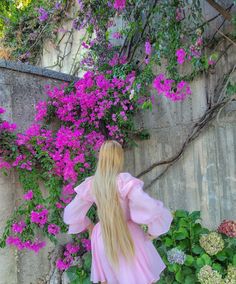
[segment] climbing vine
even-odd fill
[[[56,65],[60,65],[70,53],[68,43],[77,31],[85,31],[76,53],[84,55],[81,59],[75,58],[69,74],[75,75],[82,71],[84,75],[78,80],[55,87],[44,86],[49,100],[37,103],[34,123],[23,133],[17,132],[17,125],[0,118],[0,167],[6,175],[10,169],[16,169],[23,188],[22,202],[7,222],[0,241],[0,246],[13,245],[20,249],[28,249],[37,252],[47,244],[41,239],[45,236],[57,245],[57,236],[60,232],[65,233],[67,229],[61,218],[64,207],[73,199],[75,185],[94,172],[98,149],[105,139],[115,139],[125,147],[136,146],[135,138],[147,139],[150,135],[143,129],[135,129],[134,114],[143,109],[152,109],[156,93],[176,103],[185,99],[192,94],[190,83],[198,74],[211,72],[222,57],[222,53],[210,51],[219,43],[215,35],[210,40],[203,36],[210,20],[204,19],[199,1],[176,0],[128,1],[123,0],[107,1],[84,0],[70,1],[21,0],[13,2],[4,0],[1,8],[0,31],[5,52],[0,52],[1,56],[37,65],[40,61],[44,43],[48,40],[52,41],[59,51]],[[63,271],[81,262],[80,268],[73,268],[69,271],[72,282],[78,274],[81,279],[86,279],[89,268],[90,246],[87,231],[72,236],[73,244],[69,243],[61,253],[63,256],[56,261],[57,268]],[[178,154],[167,161],[157,163],[139,175],[143,175],[157,165],[165,164],[172,165],[180,156],[187,144],[194,139],[199,131],[216,113],[215,111],[221,108],[234,98],[235,86],[230,80],[226,80],[220,100],[212,102],[206,112],[190,134],[187,141]],[[231,33],[222,37],[234,46],[235,34]],[[88,214],[92,220],[96,221],[96,208],[92,207]],[[66,50],[60,50],[60,42],[67,36]],[[223,15],[229,17],[233,3]],[[63,23],[71,23],[70,28],[64,29]],[[0,116],[4,115],[5,109],[0,107]],[[43,192],[40,187],[42,180],[45,187]],[[216,17],[222,15],[222,11],[217,5],[219,13]],[[235,25],[235,19],[231,16],[230,21]],[[118,26],[120,19],[124,25]]]

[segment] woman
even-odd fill
[[[86,229],[90,229],[92,259],[91,274],[90,278],[93,283],[112,284],[147,284],[156,283],[160,278],[161,272],[165,269],[165,265],[156,250],[151,240],[168,231],[172,221],[172,216],[169,210],[163,206],[162,202],[151,197],[147,193],[143,191],[143,181],[126,172],[122,172],[124,160],[124,152],[121,145],[117,142],[113,140],[107,140],[102,145],[99,152],[97,167],[94,175],[85,179],[79,186],[75,187],[76,197],[64,208],[64,222],[69,225],[68,234],[76,234]],[[86,214],[94,202],[96,203],[99,222],[94,226]],[[148,233],[144,233],[139,224],[144,224],[148,225]]]

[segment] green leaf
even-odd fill
[[[171,238],[167,237],[164,239],[164,243],[166,247],[169,247],[173,245],[173,240]]]
[[[213,269],[214,270],[215,270],[221,273],[225,270],[224,269],[219,263],[213,263],[212,267]]]
[[[176,210],[175,213],[175,217],[179,218],[188,217],[188,212],[184,210]]]
[[[175,278],[179,283],[183,283],[184,279],[184,276],[182,272],[180,271],[182,270],[180,270],[176,273]]]
[[[216,256],[218,260],[223,261],[227,259],[227,256],[225,252],[224,251],[220,251],[222,252],[217,253]]]
[[[235,266],[236,266],[236,253],[233,258],[232,264]]]
[[[184,228],[180,228],[179,230],[174,232],[174,238],[177,240],[182,240],[186,238],[188,238],[189,235],[187,230]]]
[[[187,255],[186,259],[184,264],[188,266],[191,266],[194,261],[194,257],[190,256],[192,255]]]
[[[184,280],[184,284],[191,284],[196,283],[196,277],[193,275],[187,275],[185,279]]]
[[[199,255],[197,254],[202,254],[204,251],[204,249],[198,245],[195,245],[192,247],[192,251],[193,253]]]

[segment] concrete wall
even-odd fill
[[[167,206],[173,209],[201,210],[204,224],[211,228],[216,228],[220,221],[226,218],[235,219],[236,213],[236,155],[235,151],[236,141],[236,108],[233,102],[222,113],[220,123],[213,121],[204,129],[196,140],[189,145],[181,158],[157,181],[148,190],[151,195],[164,201]],[[213,73],[208,77],[202,76],[195,79],[191,84],[193,93],[186,101],[174,103],[163,97],[156,96],[153,111],[144,111],[136,117],[137,128],[144,127],[148,129],[151,136],[150,140],[137,141],[139,148],[126,150],[125,170],[137,175],[154,163],[161,160],[165,160],[174,155],[181,147],[194,124],[202,115],[207,107],[207,98],[217,92],[215,89],[222,75],[231,69],[235,58],[236,51],[235,47],[231,46]],[[8,112],[3,115],[8,120],[17,123],[22,131],[33,121],[35,104],[46,97],[42,89],[45,84],[58,84],[64,81],[69,81],[73,78],[64,74],[51,71],[56,50],[46,42],[43,58],[40,65],[50,69],[43,69],[24,64],[0,61],[0,106],[6,108]],[[33,252],[19,253],[13,248],[0,249],[0,284],[30,284],[45,283],[45,277],[49,269],[48,254],[53,247],[50,241],[47,247],[36,256]],[[11,172],[10,176],[0,176],[0,233],[2,232],[6,221],[11,215],[21,193],[21,188],[15,172]],[[142,177],[146,186],[166,167],[162,166],[154,169]],[[71,50],[75,50],[65,59],[61,68],[56,70],[69,73],[73,62],[73,55],[76,49]],[[212,17],[213,11],[208,9],[205,16]],[[215,27],[208,31],[209,36],[213,35]],[[218,47],[222,50],[227,49],[227,44]],[[74,38],[78,39],[82,36],[77,34]],[[76,39],[73,43],[79,45]],[[230,111],[230,116],[225,115]]]
[[[204,129],[196,140],[189,145],[181,158],[156,182],[147,190],[151,195],[164,201],[167,206],[173,209],[201,210],[204,224],[213,229],[225,218],[234,219],[236,215],[236,165],[236,107],[233,101],[221,115],[220,124],[215,119]],[[152,112],[145,111],[136,116],[137,128],[142,126],[149,130],[151,136],[150,140],[137,141],[139,148],[126,149],[125,170],[137,175],[154,163],[161,160],[167,159],[177,153],[189,133],[191,128],[202,115],[206,109],[207,105],[206,97],[211,93],[213,94],[222,72],[226,73],[230,70],[236,50],[233,46],[229,51],[227,57],[223,58],[215,71],[209,78],[199,77],[191,83],[193,93],[186,101],[174,103],[163,97],[156,96],[156,100]],[[55,85],[74,78],[53,71],[43,74],[42,69],[22,64],[14,64],[10,62],[0,61],[0,105],[6,109],[5,118],[18,124],[20,129],[24,130],[33,121],[35,105],[38,101],[47,98],[42,89],[45,84]],[[44,283],[49,267],[48,254],[54,247],[49,241],[47,247],[36,256],[33,252],[18,252],[13,248],[7,248],[0,251],[0,284],[31,283]],[[0,176],[0,231],[2,233],[6,220],[10,217],[22,194],[22,190],[15,172],[11,172],[9,176]],[[161,166],[154,169],[142,177],[146,187],[165,167]],[[225,116],[230,110],[230,116]]]
[[[58,85],[66,81],[71,81],[74,77],[64,74],[28,65],[0,60],[0,106],[6,109],[6,113],[3,114],[3,118],[11,122],[15,122],[19,127],[19,131],[24,130],[33,122],[35,111],[35,106],[38,101],[46,99],[46,95],[44,92],[44,84]],[[49,271],[50,265],[49,266],[48,254],[55,246],[47,239],[47,246],[36,255],[33,251],[18,251],[13,247],[7,247],[0,250],[0,284],[39,284],[46,283],[45,278]],[[19,182],[16,172],[11,170],[10,175],[6,176],[0,173],[0,234],[2,235],[7,220],[12,214],[19,203],[22,196],[23,191]]]

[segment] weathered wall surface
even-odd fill
[[[167,206],[173,209],[201,210],[204,224],[211,228],[216,228],[220,221],[226,218],[234,219],[236,215],[236,155],[235,151],[236,141],[236,104],[232,102],[222,113],[219,123],[214,119],[187,148],[182,157],[156,182],[148,190],[151,195],[164,201]],[[231,63],[236,50],[232,47],[227,57],[222,60],[215,71],[209,78],[199,77],[191,84],[193,95],[183,102],[174,103],[163,97],[156,96],[155,105],[152,112],[146,111],[136,116],[137,127],[144,127],[150,131],[151,139],[143,141],[137,141],[140,147],[133,149],[128,149],[126,153],[125,170],[137,175],[155,162],[171,157],[180,149],[192,127],[203,114],[207,107],[207,96],[213,93],[222,72],[226,73],[232,68]],[[57,85],[73,78],[54,71],[43,74],[41,69],[33,68],[20,64],[13,65],[4,61],[0,63],[0,105],[6,109],[5,118],[12,122],[16,122],[22,131],[33,121],[35,104],[39,101],[46,98],[43,87],[46,84]],[[31,283],[42,283],[49,270],[48,252],[53,249],[53,245],[49,242],[46,248],[36,255],[32,252],[18,252],[13,248],[8,248],[1,250],[0,259],[0,284]],[[21,196],[22,191],[15,172],[11,172],[9,176],[0,175],[0,234],[3,230],[6,221],[11,215]],[[153,169],[143,177],[146,186],[163,170],[164,166]],[[230,111],[230,115],[226,119],[226,112]],[[24,68],[29,68],[29,74]]]
[[[160,177],[148,190],[151,195],[164,201],[167,206],[173,209],[201,210],[204,225],[214,229],[225,218],[236,219],[236,104],[232,102],[223,112],[219,121],[213,120],[186,149],[181,158]],[[214,72],[208,77],[202,76],[195,79],[191,84],[193,93],[186,101],[174,103],[163,97],[156,96],[156,100],[152,112],[146,111],[136,116],[137,127],[144,127],[149,130],[151,136],[149,140],[137,141],[139,148],[126,150],[125,170],[137,175],[155,162],[168,159],[176,154],[182,146],[192,127],[204,113],[207,108],[208,98],[216,92],[216,87],[222,75],[226,73],[233,67],[232,63],[236,53],[235,45],[232,45],[223,57]],[[45,84],[58,84],[64,81],[70,81],[72,77],[59,73],[22,64],[0,61],[0,105],[8,110],[4,115],[7,120],[17,123],[22,131],[33,121],[35,103],[46,98],[43,88]],[[18,252],[13,248],[0,249],[0,284],[18,284],[43,283],[49,269],[48,254],[53,248],[52,244],[48,243],[47,247],[36,256],[33,252]],[[6,221],[18,203],[21,195],[21,190],[16,173],[12,172],[8,177],[0,175],[0,233],[2,233]],[[45,47],[44,55],[40,65],[54,69],[49,66],[55,64],[56,54],[49,41]],[[55,66],[55,70],[70,73],[74,57],[77,53],[76,49],[72,49],[69,56],[64,61],[60,68]],[[165,166],[155,168],[142,177],[146,186],[164,170]],[[76,33],[74,37],[76,46],[82,35]],[[210,17],[214,14],[207,9],[206,18]],[[226,50],[228,45],[222,45],[219,50]],[[67,43],[62,40],[62,51]],[[214,28],[209,32],[209,36],[214,32]],[[229,111],[230,115],[226,116]]]
[[[44,91],[44,84],[57,85],[66,81],[70,81],[75,78],[66,74],[59,73],[54,71],[46,70],[32,66],[18,63],[4,61],[0,60],[0,106],[6,109],[6,113],[3,114],[3,118],[11,122],[15,122],[19,126],[18,130],[24,130],[33,122],[35,111],[35,106],[38,101],[46,99],[46,95]],[[13,247],[7,247],[0,250],[0,284],[38,284],[45,283],[45,277],[48,273],[50,267],[48,259],[48,254],[55,246],[47,240],[47,246],[36,255],[33,251],[18,251]],[[23,191],[19,183],[16,172],[11,171],[9,177],[0,173],[0,236],[6,224],[7,219],[11,216],[15,208],[20,202]]]
[[[211,228],[216,228],[223,219],[236,219],[236,106],[235,102],[231,102],[220,115],[219,123],[214,119],[187,148],[182,157],[171,167],[154,183],[150,189],[152,195],[164,201],[170,208],[174,209],[201,210],[204,224]],[[191,84],[193,93],[186,101],[179,103],[174,103],[162,97],[156,97],[155,107],[152,112],[141,113],[137,118],[137,126],[142,126],[148,129],[151,135],[151,139],[146,141],[139,142],[139,148],[130,151],[130,161],[128,164],[129,168],[136,175],[148,168],[154,163],[162,160],[166,160],[174,155],[179,151],[193,126],[204,113],[207,108],[207,97],[215,93],[215,89],[223,74],[227,73],[233,68],[232,63],[236,53],[236,47],[232,46],[228,53],[218,64],[215,71],[208,78],[202,77],[196,78]],[[156,176],[161,173],[165,166],[160,166],[147,173],[143,178],[147,186]],[[234,83],[236,80],[236,71],[233,76]]]

